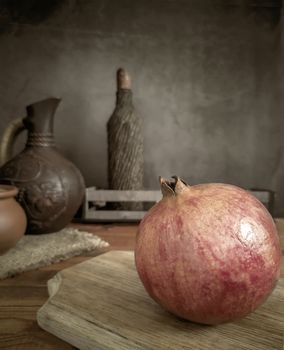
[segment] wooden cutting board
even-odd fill
[[[39,325],[47,331],[81,349],[104,350],[166,350],[179,350],[183,349],[202,350],[212,349],[217,350],[278,350],[283,349],[284,311],[284,282],[282,278],[267,302],[254,313],[244,319],[234,323],[215,326],[203,326],[180,320],[165,311],[146,294],[135,270],[133,252],[112,251],[62,271],[48,282],[48,287],[50,298],[38,312],[37,317]]]

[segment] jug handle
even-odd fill
[[[18,118],[14,120],[10,122],[10,123],[5,130],[0,143],[0,166],[4,165],[4,164],[12,158],[13,147],[15,143],[17,137],[24,129],[25,131],[25,127],[23,123],[23,118]]]

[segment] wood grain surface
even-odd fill
[[[38,310],[46,301],[48,297],[47,282],[50,279],[59,271],[66,268],[87,260],[99,253],[95,253],[88,256],[81,256],[72,258],[65,261],[32,271],[24,273],[18,276],[0,281],[0,349],[31,350],[41,349],[42,350],[67,350],[74,349],[74,347],[41,329],[38,325],[36,319],[36,314]],[[96,234],[110,243],[109,249],[124,250],[134,250],[135,234],[137,229],[137,225],[88,225],[72,224],[73,227]]]
[[[133,252],[112,251],[89,260],[58,273],[48,284],[50,299],[38,312],[38,322],[41,327],[81,349],[121,350],[158,350],[171,349],[213,350],[218,342],[218,349],[234,350],[239,349],[264,350],[262,349],[279,350],[282,345],[282,337],[284,326],[284,310],[282,306],[284,295],[284,282],[282,278],[267,302],[255,312],[242,320],[236,322],[213,327],[195,324],[180,320],[162,309],[147,295],[139,279],[135,268]]]
[[[70,350],[75,348],[51,334],[41,329],[36,322],[36,314],[39,308],[46,302],[48,295],[46,283],[50,279],[59,271],[63,269],[84,261],[90,259],[90,256],[81,256],[69,259],[63,262],[51,265],[45,268],[25,273],[18,276],[0,281],[0,349],[7,349],[32,350],[36,349],[53,350],[55,349]],[[73,227],[95,233],[110,243],[110,249],[119,250],[133,250],[137,225],[88,225],[72,224]],[[282,247],[284,247],[284,219],[276,219],[276,222],[282,243]],[[284,276],[284,259],[282,259],[282,268],[281,275]],[[215,349],[219,349],[217,342]]]

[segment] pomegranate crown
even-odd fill
[[[168,180],[160,176],[159,179],[161,189],[163,196],[163,197],[172,196],[176,196],[180,194],[186,190],[190,188],[190,186],[183,180],[177,176],[172,176],[172,179],[174,180]]]

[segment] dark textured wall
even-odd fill
[[[134,102],[144,121],[145,157],[145,188],[157,188],[157,175],[169,176],[177,173],[192,184],[204,182],[229,182],[248,188],[253,187],[269,188],[277,192],[276,215],[284,215],[284,136],[283,38],[282,34],[281,1],[169,0],[93,0],[35,1],[6,0],[0,2],[0,65],[1,69],[0,100],[0,134],[12,118],[24,115],[25,105],[52,95],[63,99],[57,114],[55,127],[58,145],[64,152],[82,171],[88,185],[107,186],[107,164],[106,123],[114,107],[115,95],[115,70],[122,65],[129,70],[133,77]]]

